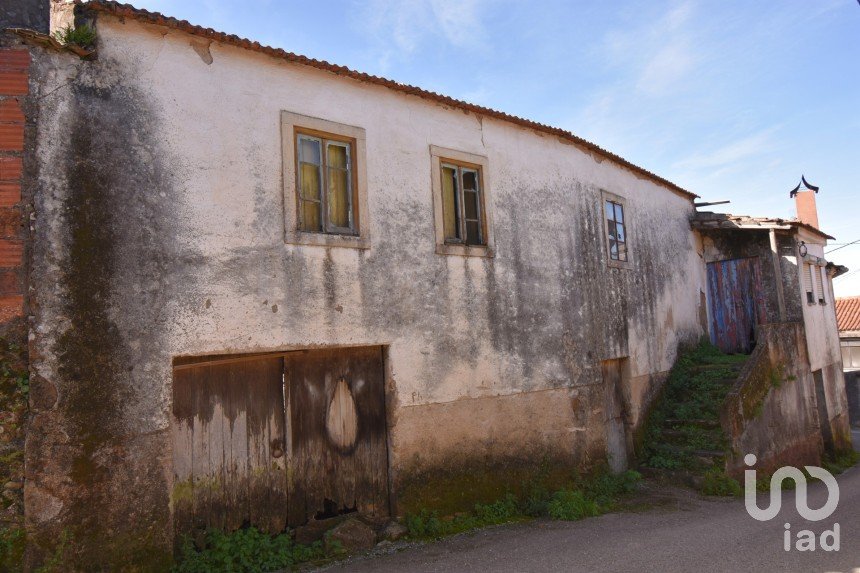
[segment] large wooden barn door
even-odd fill
[[[734,353],[749,353],[754,345],[758,326],[765,320],[765,308],[763,299],[758,259],[754,257],[713,262],[707,264],[709,307],[711,317],[710,336],[712,343],[725,352]]]
[[[290,525],[300,525],[314,518],[322,518],[353,511],[369,514],[388,514],[387,454],[384,397],[383,357],[380,347],[295,352],[285,356],[285,378],[288,390],[290,426]]]
[[[181,533],[198,528],[215,528],[230,531],[248,523],[264,531],[275,533],[284,530],[288,506],[285,455],[285,420],[283,386],[283,358],[275,357],[236,359],[174,367],[174,460],[175,482],[172,496],[176,532]]]

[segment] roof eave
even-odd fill
[[[568,131],[429,91],[418,87],[399,83],[392,80],[356,71],[349,68],[310,58],[233,35],[194,25],[185,20],[181,20],[109,0],[91,0],[87,2],[75,0],[75,4],[87,11],[112,15],[121,18],[130,18],[147,23],[178,30],[225,44],[265,54],[294,63],[323,70],[363,82],[380,85],[399,92],[438,102],[483,116],[489,117],[558,137],[629,170],[635,174],[658,184],[692,201],[699,196],[643,168]]]

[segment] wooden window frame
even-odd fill
[[[291,244],[333,247],[370,248],[370,223],[367,202],[366,152],[366,131],[362,128],[343,124],[286,111],[281,111],[281,125],[284,196],[285,242]],[[306,231],[301,228],[301,205],[299,171],[299,151],[297,143],[300,136],[321,140],[321,164],[322,176],[321,217],[323,221],[321,231]],[[328,220],[327,197],[325,159],[327,143],[349,143],[351,223],[349,228],[331,227]]]
[[[633,269],[633,257],[631,245],[630,222],[628,204],[626,198],[616,194],[606,191],[601,191],[601,200],[599,212],[601,219],[600,225],[602,240],[604,245],[605,259],[607,266],[614,268],[627,269]],[[606,215],[606,204],[609,202],[621,206],[624,220],[621,223],[623,227],[625,235],[624,243],[626,247],[626,260],[614,259],[612,257],[611,248],[607,226],[608,219]]]
[[[447,255],[493,257],[495,250],[492,222],[488,161],[485,156],[437,146],[430,145],[431,173],[436,245],[435,250],[437,254]],[[446,239],[444,223],[442,177],[442,165],[458,168],[472,170],[477,171],[479,232],[484,244],[467,244],[463,239],[455,240]],[[461,238],[465,231],[464,203],[460,200],[458,208],[460,212],[459,221]],[[459,182],[463,176],[458,176]]]

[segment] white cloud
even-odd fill
[[[443,42],[454,47],[483,50],[486,46],[486,31],[482,23],[481,15],[486,8],[487,0],[373,0],[364,6],[358,26],[372,35],[377,46],[377,59],[381,68],[386,69],[392,59],[408,57],[424,42]]]
[[[759,158],[773,151],[775,147],[774,135],[780,126],[774,126],[745,136],[703,153],[698,153],[673,164],[674,168],[685,170],[719,169],[729,166],[736,166],[745,161]],[[768,165],[779,165],[772,161]]]

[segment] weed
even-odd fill
[[[406,516],[405,523],[411,538],[436,538],[488,526],[543,516],[561,520],[575,520],[608,512],[615,508],[619,497],[633,491],[641,477],[638,472],[628,471],[618,475],[613,475],[603,468],[587,478],[578,476],[571,479],[569,488],[551,492],[538,481],[525,488],[522,500],[510,493],[492,504],[476,504],[472,513],[458,514],[450,518],[440,518],[437,512],[425,510]]]
[[[24,529],[19,527],[0,528],[0,571],[21,571],[22,563],[26,540],[26,534]]]
[[[53,552],[49,558],[36,570],[36,573],[53,573],[65,570],[67,558],[66,554],[72,543],[72,535],[68,530],[64,529],[60,534],[59,541],[55,547]]]
[[[860,453],[853,450],[848,450],[838,454],[826,456],[822,463],[822,467],[832,474],[838,474],[855,465],[860,459]]]
[[[714,468],[706,472],[703,477],[701,492],[706,495],[719,496],[742,496],[743,490],[739,482],[729,476],[721,469]]]
[[[327,556],[321,541],[310,545],[296,544],[288,534],[272,536],[259,531],[255,528],[248,528],[229,533],[213,530],[207,531],[202,549],[197,549],[189,538],[184,539],[181,546],[177,563],[173,568],[173,573],[262,573],[290,568],[299,563],[323,559]]]
[[[95,29],[85,24],[77,27],[67,26],[54,32],[55,38],[61,43],[65,45],[75,45],[85,49],[93,47],[97,37]]]
[[[555,493],[548,504],[547,508],[549,516],[554,519],[572,521],[588,517],[600,515],[600,507],[597,502],[587,497],[584,492],[577,490],[573,491],[569,490],[562,490]]]

